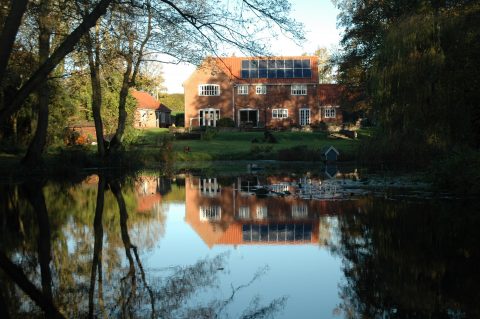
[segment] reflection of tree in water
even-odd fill
[[[480,318],[480,295],[477,284],[480,280],[478,261],[480,257],[480,238],[478,231],[480,220],[477,207],[456,202],[404,202],[375,199],[369,199],[359,204],[362,212],[341,214],[339,224],[341,231],[340,245],[333,249],[344,258],[344,273],[347,281],[341,288],[340,296],[344,300],[337,310],[348,318]]]
[[[12,205],[2,206],[2,238],[23,238],[19,240],[2,241],[0,245],[0,280],[0,313],[3,318],[13,317],[38,316],[43,312],[48,317],[61,317],[61,313],[66,317],[108,317],[115,316],[135,318],[153,317],[170,318],[226,318],[226,308],[234,299],[236,292],[250,285],[260,275],[255,275],[250,283],[232,289],[232,295],[222,300],[216,300],[204,305],[196,305],[192,303],[198,293],[208,287],[214,287],[219,275],[225,267],[225,255],[200,261],[188,267],[174,269],[166,276],[159,276],[153,271],[145,273],[136,245],[131,242],[128,228],[139,221],[135,214],[129,216],[127,211],[135,211],[131,199],[135,195],[127,187],[125,192],[120,181],[101,176],[94,192],[94,187],[81,188],[82,195],[68,187],[68,196],[61,196],[62,187],[27,184],[20,193],[14,187],[2,194]],[[241,318],[260,318],[271,316],[285,305],[285,298],[276,299],[266,305],[261,305],[258,298],[254,298]],[[122,267],[121,246],[126,256],[127,267]],[[140,219],[140,223],[149,221]],[[30,205],[25,204],[27,199]]]

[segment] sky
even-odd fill
[[[334,6],[331,0],[290,0],[292,7],[291,16],[305,25],[306,41],[299,47],[287,38],[281,39],[272,43],[272,52],[276,55],[300,55],[303,53],[312,53],[319,47],[325,47],[329,49],[333,49],[338,46],[340,39],[340,32],[336,27],[336,19],[339,12]],[[170,64],[164,64],[163,69],[166,89],[168,93],[183,93],[183,89],[182,84],[195,69],[195,65],[187,64],[174,65]]]

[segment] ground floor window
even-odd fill
[[[325,108],[324,115],[325,118],[335,118],[336,116],[336,109],[334,108]]]
[[[253,127],[257,127],[258,125],[258,117],[259,115],[258,110],[246,109],[242,110],[239,110],[239,113],[240,125],[245,126],[245,125],[249,125]]]
[[[310,109],[305,108],[301,108],[303,109],[300,109],[299,119],[300,119],[299,123],[301,126],[305,126],[310,124]]]
[[[219,109],[211,108],[207,108],[205,109],[201,109],[199,112],[199,116],[200,126],[209,126],[216,127],[216,123],[220,118],[220,111]]]
[[[272,109],[272,118],[277,119],[289,118],[288,117],[288,109]]]

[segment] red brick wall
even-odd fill
[[[310,124],[316,124],[321,121],[342,123],[342,112],[337,108],[336,117],[325,119],[322,106],[339,106],[340,92],[338,85],[328,85],[318,84],[317,57],[310,57],[312,68],[312,78],[278,79],[244,79],[240,78],[241,61],[248,58],[240,58],[230,57],[220,61],[216,59],[205,62],[203,66],[196,70],[184,84],[185,96],[185,126],[200,126],[198,120],[190,120],[199,116],[199,109],[210,108],[220,109],[220,118],[228,117],[234,119],[237,125],[239,124],[239,110],[246,109],[258,109],[259,122],[271,126],[287,126],[299,124],[300,108],[310,108]],[[202,84],[220,84],[220,96],[199,96],[198,87]],[[291,95],[291,84],[307,84],[307,95]],[[288,109],[288,119],[272,119],[272,109]],[[249,84],[248,95],[239,95],[236,88],[240,84]],[[267,92],[264,96],[256,94],[256,86],[264,83],[267,87]],[[304,59],[309,57],[297,57]]]

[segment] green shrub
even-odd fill
[[[252,160],[253,159],[263,159],[272,158],[272,154],[273,146],[271,145],[252,145],[250,151]]]
[[[208,126],[203,134],[202,132],[201,139],[207,141],[211,140],[216,137],[218,133],[217,129],[209,127]]]
[[[274,144],[278,142],[274,135],[269,131],[268,130],[264,132],[264,140],[266,143],[270,143]]]
[[[235,127],[235,123],[232,118],[227,117],[219,119],[216,123],[217,127]]]

